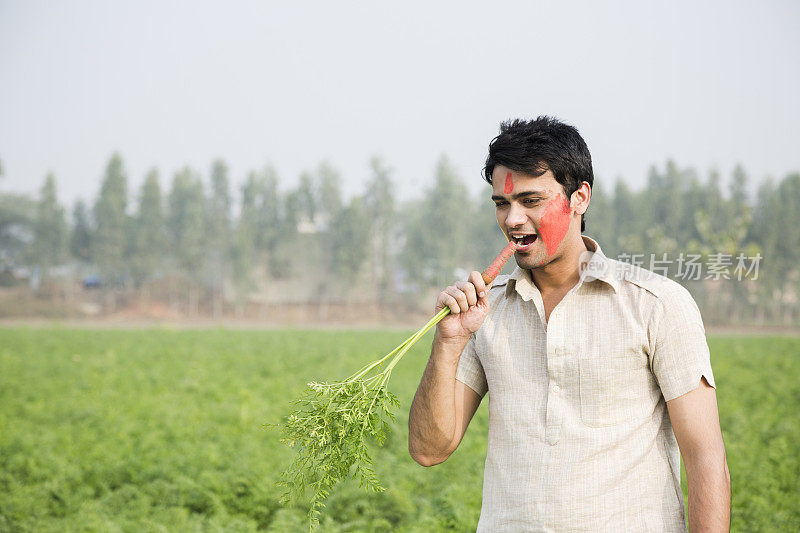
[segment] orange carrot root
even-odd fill
[[[507,262],[514,254],[516,250],[516,243],[512,239],[489,266],[482,274],[482,278],[487,285],[493,282],[496,277],[497,277]]]

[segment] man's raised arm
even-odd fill
[[[412,404],[409,417],[409,452],[414,460],[424,466],[431,466],[443,462],[458,446],[472,417],[480,404],[481,396],[456,378],[459,360],[471,334],[477,331],[488,313],[489,307],[488,290],[479,272],[474,271],[468,281],[459,282],[441,292],[437,300],[436,312],[448,305],[452,313],[438,323],[430,357]]]

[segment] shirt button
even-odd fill
[[[558,392],[560,389],[561,388],[557,385],[553,385],[552,389],[554,392]]]

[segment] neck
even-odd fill
[[[560,257],[541,267],[532,269],[531,272],[533,281],[537,287],[542,292],[564,290],[568,290],[576,285],[580,278],[580,271],[579,264],[581,253],[588,250],[580,234],[576,238],[570,239],[569,243],[563,242],[564,247]]]

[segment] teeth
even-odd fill
[[[534,234],[530,234],[532,235],[525,235],[517,237],[513,236],[511,237],[515,240],[517,244],[522,245],[523,245],[523,240],[527,237],[532,237],[533,240],[532,240],[530,244],[536,239],[536,235]]]

